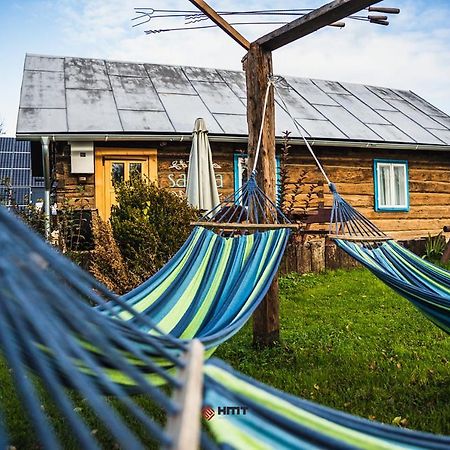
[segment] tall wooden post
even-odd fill
[[[252,44],[227,22],[203,0],[188,0],[193,4],[248,52],[244,64],[247,82],[247,117],[249,133],[249,143],[248,150],[250,171],[252,167],[260,129],[268,78],[272,73],[272,62],[271,51],[279,48],[366,8],[382,0],[334,0],[261,37]],[[275,139],[275,109],[273,92],[271,92],[266,113],[261,152],[257,167],[258,174],[257,179],[259,185],[266,195],[275,201],[276,194]],[[275,279],[264,300],[254,314],[253,320],[254,336],[254,344],[261,346],[271,345],[279,340],[279,314],[278,281]]]
[[[247,117],[249,133],[248,143],[249,171],[253,168],[255,156],[263,115],[263,107],[269,78],[272,74],[272,53],[254,42],[251,46],[244,62],[244,68],[246,73],[247,91]],[[256,168],[257,172],[257,182],[260,187],[271,200],[276,201],[276,191],[275,140],[275,114],[273,89],[271,89],[268,100],[262,137],[262,141],[260,153]],[[279,313],[278,280],[276,277],[264,299],[253,315],[253,341],[255,346],[269,346],[279,342]]]

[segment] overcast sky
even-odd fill
[[[220,30],[186,31],[145,35],[143,30],[184,26],[184,19],[155,19],[143,26],[132,28],[135,7],[151,7],[155,9],[169,9],[192,10],[191,4],[186,0],[0,0],[1,25],[0,30],[0,117],[3,121],[8,135],[14,135],[15,131],[22,72],[25,53],[102,58],[144,62],[187,65],[233,69],[240,69],[244,51]],[[402,9],[401,16],[393,16],[389,28],[348,19],[345,29],[327,28],[274,52],[275,72],[281,74],[345,81],[412,90],[446,112],[450,114],[450,28],[448,21],[450,14],[450,0],[391,0],[382,2],[380,6],[396,6]],[[320,6],[327,1],[307,0],[246,0],[244,9],[304,8]],[[279,26],[242,26],[238,29],[251,40]],[[219,10],[240,10],[244,2],[235,0],[211,0],[210,5]]]

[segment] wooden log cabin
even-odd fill
[[[44,136],[50,139],[51,161],[57,202],[82,196],[107,220],[114,197],[112,178],[125,179],[137,172],[180,194],[184,192],[192,128],[196,118],[203,117],[208,126],[219,191],[223,197],[240,186],[245,175],[245,158],[247,138],[245,78],[243,72],[53,56],[26,55],[25,60],[17,128],[17,139],[40,141]],[[341,194],[383,230],[401,239],[411,239],[438,233],[450,222],[450,117],[411,91],[286,76],[277,93],[276,127],[278,151],[281,155],[283,131],[291,131],[289,159],[282,161],[288,172],[291,194],[297,180],[303,180],[301,192],[296,196],[294,207],[298,213],[308,204],[309,209],[326,208],[331,205],[331,198],[293,120],[297,122]],[[288,114],[281,106],[287,105]]]

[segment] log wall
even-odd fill
[[[439,233],[443,227],[450,224],[450,152],[412,151],[391,151],[380,149],[362,149],[328,148],[314,146],[317,156],[343,196],[384,231],[399,239],[411,239]],[[409,168],[410,212],[374,212],[373,159],[407,160]],[[187,173],[187,167],[181,167],[188,162],[191,142],[179,142],[117,143],[111,142],[103,145],[158,148],[158,181],[160,185],[173,190],[181,195],[184,193],[184,178]],[[331,207],[332,198],[312,158],[304,147],[292,147],[287,167],[291,183],[306,171],[304,178],[305,184],[296,199],[296,209],[300,210],[306,203],[308,190],[312,187],[315,193],[310,202],[310,209],[320,206]],[[70,174],[70,150],[65,144],[58,144],[54,161],[58,203],[66,199],[84,198],[88,200],[91,207],[95,207],[94,188],[94,175],[88,175],[81,186],[79,177]],[[232,193],[234,188],[233,154],[246,151],[246,144],[232,144],[212,142],[211,146],[213,151],[213,160],[217,165],[216,172],[218,176],[219,194],[222,198]],[[326,225],[315,225],[312,229],[327,229]],[[177,169],[173,163],[178,161],[183,163]]]
[[[444,226],[450,224],[450,152],[396,151],[360,149],[321,148],[317,147],[315,150],[329,177],[335,183],[340,194],[349,202],[376,224],[379,228],[398,239],[410,239],[440,233]],[[410,212],[375,212],[374,207],[374,184],[373,163],[374,159],[408,160],[409,174]],[[293,148],[287,167],[291,180],[295,180],[306,167],[307,171],[306,183],[316,183],[323,178],[315,166],[311,156],[302,148]],[[325,185],[323,189],[323,200],[326,207],[332,205],[332,197]]]

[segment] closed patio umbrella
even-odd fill
[[[204,211],[208,211],[219,205],[219,198],[215,175],[213,166],[212,155],[208,137],[208,131],[204,119],[198,118],[195,122],[193,133],[192,145],[190,154],[186,188],[187,200],[194,207]]]

